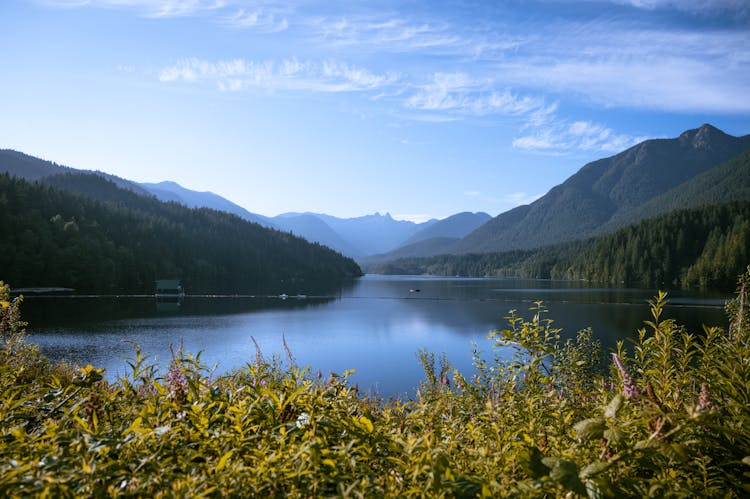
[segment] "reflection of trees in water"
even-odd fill
[[[23,304],[23,311],[31,331],[36,327],[61,326],[106,321],[169,315],[204,316],[236,314],[259,310],[278,309],[294,310],[317,306],[333,301],[335,297],[290,297],[285,300],[275,297],[245,297],[226,296],[222,297],[187,297],[178,303],[158,303],[154,297],[81,297],[73,298],[51,297],[27,297]]]

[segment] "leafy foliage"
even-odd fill
[[[189,292],[266,292],[309,293],[338,286],[345,279],[360,275],[362,270],[352,261],[329,249],[282,232],[270,230],[223,212],[206,209],[190,209],[174,203],[164,203],[117,187],[111,182],[95,174],[63,174],[45,179],[49,184],[33,183],[0,174],[0,270],[18,286],[63,286],[87,292],[153,292],[154,281],[159,278],[181,278]]]
[[[629,351],[620,343],[608,369],[600,369],[600,347],[588,329],[564,343],[541,303],[535,303],[530,320],[511,311],[506,328],[491,334],[492,355],[475,352],[476,373],[468,378],[451,369],[444,357],[420,351],[426,378],[414,400],[385,401],[358,394],[344,376],[332,374],[326,379],[294,365],[291,354],[287,365],[260,355],[233,374],[215,379],[196,358],[176,351],[168,372],[161,376],[136,349],[129,375],[111,384],[102,379],[102,370],[87,366],[77,370],[46,365],[31,378],[20,375],[38,352],[19,357],[22,325],[17,314],[19,300],[11,301],[2,287],[2,336],[5,348],[0,351],[0,493],[6,496],[290,496],[547,497],[746,496],[750,491],[750,318],[747,307],[750,268],[741,281],[737,299],[728,306],[731,322],[727,332],[713,326],[695,334],[662,317],[666,296],[660,293],[651,304],[652,314]]]

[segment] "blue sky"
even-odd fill
[[[273,215],[288,211],[312,211],[347,217],[387,211],[397,218],[420,220],[466,211],[486,211],[493,216],[542,195],[590,160],[609,156],[646,138],[669,137],[708,122],[735,136],[750,133],[750,8],[745,0],[438,1],[60,0],[5,0],[0,3],[0,145],[78,168],[97,169],[138,181],[174,180],[191,189],[213,191],[258,214]]]

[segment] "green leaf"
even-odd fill
[[[610,402],[607,406],[605,410],[605,418],[615,418],[618,412],[622,405],[623,398],[621,394],[617,394]]]
[[[537,447],[533,446],[529,446],[519,453],[519,463],[522,468],[531,478],[537,479],[549,474],[551,468],[543,462],[543,455]]]
[[[591,418],[579,422],[575,425],[574,425],[578,438],[584,441],[598,438],[602,438],[604,432],[607,427],[604,421],[600,418]]]
[[[215,470],[217,472],[221,471],[227,464],[234,452],[233,450],[230,450],[224,454],[220,459],[217,464]]]
[[[549,474],[550,478],[564,486],[567,489],[582,495],[586,495],[586,489],[579,477],[579,473],[577,464],[570,460],[562,458],[544,458],[543,463],[547,466],[551,466],[551,470]]]
[[[617,442],[622,441],[624,437],[624,433],[620,429],[616,428],[610,428],[604,431],[603,436],[608,442]]]
[[[579,474],[580,478],[589,478],[594,476],[609,468],[612,465],[608,462],[604,461],[597,461],[590,464],[583,468]]]

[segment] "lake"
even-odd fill
[[[655,290],[599,287],[588,283],[541,280],[451,278],[368,275],[346,286],[331,297],[223,297],[187,296],[179,310],[158,310],[154,297],[26,297],[22,307],[31,341],[37,343],[48,357],[105,367],[110,380],[128,373],[126,359],[134,355],[136,343],[162,370],[170,361],[170,346],[176,350],[181,342],[186,353],[201,353],[201,361],[221,374],[255,360],[254,337],[266,358],[277,354],[285,361],[282,334],[298,364],[324,374],[356,369],[351,382],[383,396],[411,395],[424,376],[415,354],[421,349],[446,354],[453,365],[466,374],[472,374],[472,341],[485,350],[489,349],[488,331],[504,327],[506,315],[511,308],[528,318],[534,301],[542,300],[565,337],[573,337],[578,330],[590,326],[607,349],[613,347],[618,339],[635,338],[635,331],[650,317],[646,300],[654,296]],[[697,332],[702,324],[727,326],[723,306],[728,295],[675,291],[665,314]]]

